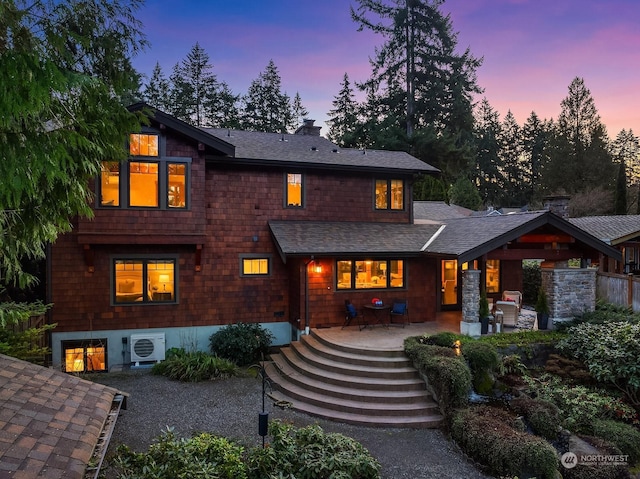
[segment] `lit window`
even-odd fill
[[[129,205],[137,207],[158,207],[159,203],[158,188],[158,163],[140,162],[131,162],[129,165]]]
[[[152,134],[130,134],[129,151],[131,156],[152,156],[156,157],[159,156],[158,141],[158,135]]]
[[[490,259],[486,261],[486,293],[500,293],[500,261],[496,259]]]
[[[176,273],[175,260],[159,259],[116,259],[114,263],[114,293],[115,303],[138,303],[176,302]]]
[[[385,210],[389,209],[394,210],[404,210],[404,184],[403,180],[396,179],[390,180],[381,180],[379,179],[375,181],[375,208],[379,210]]]
[[[120,164],[117,162],[102,162],[101,166],[100,199],[100,206],[112,206],[117,207],[120,203]]]
[[[72,341],[62,341],[62,361],[66,372],[82,373],[96,371],[107,371],[107,365],[106,355],[107,347],[107,339],[93,339],[95,340]]]
[[[291,207],[303,207],[303,186],[302,182],[303,178],[303,175],[299,173],[288,173],[286,176],[287,180],[286,191],[286,206]]]
[[[186,164],[182,163],[167,163],[168,179],[168,189],[167,204],[169,208],[186,208]]]
[[[242,258],[242,275],[269,275],[269,258]]]
[[[376,289],[399,288],[404,287],[404,262],[401,260],[367,260],[349,261],[344,260],[336,262],[336,279],[337,289]]]

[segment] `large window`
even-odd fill
[[[303,207],[303,175],[300,173],[286,173],[286,201],[285,203],[287,207]]]
[[[501,291],[500,284],[500,260],[494,259],[488,259],[486,262],[486,293],[498,293]]]
[[[375,208],[379,210],[404,210],[404,185],[403,180],[395,179],[378,179],[375,183]]]
[[[402,288],[405,286],[405,281],[404,262],[401,260],[343,260],[337,261],[336,268],[336,272],[337,276],[336,281],[337,289],[341,290],[354,289],[369,289]]]
[[[82,372],[103,371],[107,370],[107,339],[95,339],[91,340],[62,341],[62,363],[66,372],[73,372],[78,373]]]
[[[270,257],[255,257],[241,257],[241,276],[262,276],[270,274]]]
[[[177,282],[176,259],[135,259],[114,259],[113,264],[113,301],[118,304],[125,303],[137,304],[144,303],[176,302]]]

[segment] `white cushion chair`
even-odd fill
[[[519,309],[517,304],[513,301],[496,301],[496,311],[502,311],[502,324],[505,326],[516,326],[518,319],[519,313]]]
[[[502,301],[510,301],[515,302],[518,307],[519,312],[520,311],[522,307],[522,294],[520,291],[512,290],[505,290],[502,294]]]

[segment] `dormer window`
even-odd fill
[[[148,156],[155,157],[159,156],[159,139],[157,134],[131,134],[129,141],[129,152],[131,156]]]
[[[375,181],[375,210],[404,210],[404,182],[400,179],[379,179]]]

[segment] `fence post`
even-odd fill
[[[633,304],[634,300],[633,295],[633,274],[629,273],[627,276],[627,280],[628,292],[627,296],[628,298],[628,306],[632,308],[633,308]]]

